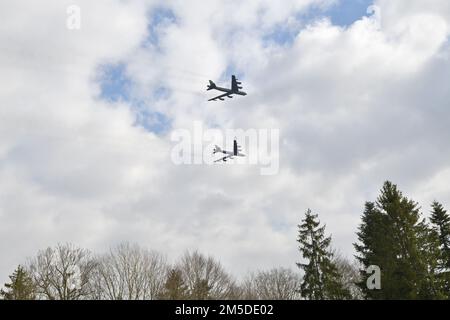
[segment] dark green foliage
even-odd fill
[[[439,267],[443,270],[450,270],[450,216],[441,204],[435,201],[432,205],[432,214],[430,218],[433,228],[437,234],[439,241],[440,248],[442,252]]]
[[[442,298],[441,289],[435,278],[437,249],[434,234],[422,218],[417,203],[403,196],[396,186],[390,182],[386,182],[376,203],[367,202],[358,234],[358,243],[354,245],[357,252],[357,258],[364,268],[374,264],[381,268],[382,276],[382,290],[369,290],[365,283],[367,276],[362,269],[362,281],[360,285],[366,298],[373,299],[435,299]]]
[[[6,300],[34,300],[35,298],[36,287],[28,273],[20,264],[11,276],[9,276],[11,282],[5,284],[6,291],[2,289],[0,291],[0,295]]]
[[[331,237],[325,237],[325,226],[321,227],[317,215],[313,215],[309,209],[304,219],[299,227],[299,233],[298,240],[303,258],[309,261],[305,264],[299,263],[296,265],[304,271],[304,276],[300,288],[300,292],[303,297],[310,300],[351,299],[350,293],[342,284],[338,270],[333,261],[333,255],[330,250]]]
[[[450,299],[450,216],[441,204],[435,201],[432,205],[432,213],[430,219],[433,229],[434,242],[435,241],[439,249],[436,266],[437,272],[438,273],[437,280],[443,285],[443,291],[445,294],[447,299]]]
[[[211,299],[210,294],[210,292],[212,288],[213,287],[209,285],[208,280],[204,279],[197,279],[194,284],[194,286],[192,290],[190,298],[194,300],[206,300]]]
[[[172,269],[168,274],[166,282],[162,293],[160,299],[165,300],[178,300],[187,299],[188,295],[188,290],[183,280],[182,273],[179,269]]]

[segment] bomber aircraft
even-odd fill
[[[219,162],[224,161],[222,162],[227,162],[228,159],[232,160],[235,157],[246,157],[244,156],[246,155],[241,153],[242,149],[237,143],[237,141],[235,138],[234,143],[233,151],[229,151],[223,150],[218,146],[216,145],[213,152],[213,155],[220,153],[224,154],[225,156],[213,162]]]
[[[224,101],[224,97],[233,98],[233,95],[238,95],[245,96],[248,94],[245,92],[241,91],[242,87],[242,83],[237,80],[235,75],[233,75],[232,78],[231,85],[231,89],[226,88],[218,87],[213,81],[209,80],[209,84],[207,87],[207,91],[212,90],[217,90],[225,93],[209,100],[207,101],[215,101],[219,100]]]

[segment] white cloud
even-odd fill
[[[133,241],[168,253],[172,259],[185,249],[197,248],[221,258],[225,266],[237,272],[279,265],[293,267],[298,258],[296,251],[296,227],[308,207],[319,213],[334,238],[334,245],[350,256],[364,200],[374,200],[384,179],[391,179],[426,208],[435,197],[450,206],[445,179],[448,175],[450,154],[446,139],[449,135],[448,42],[450,11],[446,0],[434,0],[429,6],[422,1],[377,1],[381,16],[363,18],[347,28],[338,27],[325,20],[315,22],[301,29],[291,45],[281,45],[264,40],[280,24],[291,23],[297,13],[312,4],[327,5],[327,1],[254,1],[245,2],[199,1],[76,1],[82,9],[82,30],[70,33],[65,27],[65,10],[69,2],[40,1],[38,5],[23,1],[8,1],[0,5],[0,103],[0,274],[0,281],[19,263],[45,246],[68,240],[98,251],[120,241]],[[259,169],[251,166],[175,166],[170,163],[171,142],[167,136],[158,136],[134,125],[135,112],[128,102],[113,103],[99,99],[98,67],[109,63],[123,63],[134,84],[132,93],[153,111],[161,112],[172,119],[174,128],[191,128],[193,120],[226,128],[280,128],[282,137],[280,175],[267,177],[259,176]],[[247,97],[220,104],[207,104],[203,90],[209,77],[217,80],[230,64],[243,74]],[[171,9],[176,17],[157,28],[159,45],[143,45],[148,35],[148,22],[153,10],[161,6]],[[173,92],[167,100],[156,99],[152,92],[161,84]]]

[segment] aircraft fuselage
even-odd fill
[[[222,151],[221,152],[221,153],[226,155],[240,157],[245,157],[245,155],[238,151],[228,151],[224,150]]]
[[[217,85],[214,89],[222,92],[226,92],[226,93],[239,95],[246,96],[247,94],[246,92],[240,91],[233,91],[233,90],[221,87],[217,87]]]

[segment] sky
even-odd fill
[[[140,0],[101,0],[43,1],[7,0],[0,3],[0,251],[0,283],[4,283],[16,266],[46,247],[67,242],[102,253],[123,240],[165,253],[172,262],[186,250],[198,250],[219,259],[227,270],[238,276],[250,271],[279,267],[295,268],[300,258],[296,243],[297,227],[308,207],[318,214],[337,250],[350,259],[365,201],[375,200],[384,181],[391,180],[407,195],[419,203],[425,216],[429,213],[431,201],[438,200],[450,209],[449,88],[450,3],[446,0],[383,0],[367,1],[351,0],[222,1]],[[195,124],[222,132],[228,129],[279,130],[279,171],[273,175],[261,175],[261,166],[249,164],[243,159],[226,164],[175,165],[171,156],[174,149],[173,132],[193,132]],[[214,94],[205,90],[209,78],[226,87],[233,73],[238,76],[249,95],[216,103],[206,102]],[[75,5],[81,9],[81,30],[67,28],[68,6]]]

